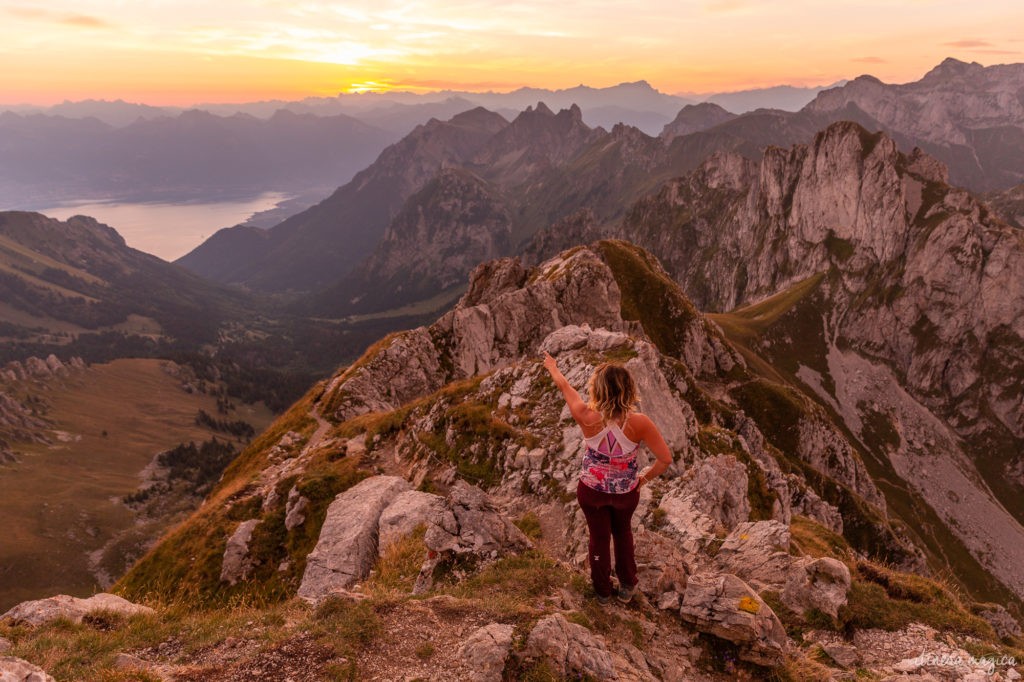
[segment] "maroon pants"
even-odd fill
[[[598,491],[580,482],[577,488],[577,499],[586,518],[589,531],[589,553],[588,558],[594,589],[599,596],[608,596],[612,595],[610,541],[614,537],[615,569],[621,587],[631,587],[638,583],[634,551],[634,542],[631,527],[631,517],[639,503],[639,487],[628,493],[615,494]]]

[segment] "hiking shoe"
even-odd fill
[[[637,590],[637,585],[629,587],[620,586],[615,597],[622,603],[629,603],[634,596]]]
[[[606,605],[611,602],[612,596],[610,595],[604,596],[600,595],[596,595],[596,599],[600,605]]]

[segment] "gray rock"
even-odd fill
[[[1014,637],[1022,637],[1022,632],[1021,627],[1017,621],[1003,606],[996,604],[986,604],[984,608],[978,611],[978,615],[985,619],[992,626],[996,633],[1001,638]]]
[[[729,530],[748,518],[750,508],[747,492],[747,475],[745,467],[734,457],[727,455],[719,455],[697,461],[681,478],[669,481],[670,488],[661,499],[659,507],[663,514],[661,531],[676,538],[686,560],[693,565],[705,561],[705,551],[722,530]]]
[[[154,613],[153,609],[143,605],[135,604],[118,596],[107,593],[99,593],[86,599],[77,598],[66,595],[59,595],[45,599],[22,602],[0,616],[0,620],[8,620],[14,625],[38,626],[60,618],[80,623],[84,616],[94,612],[103,611],[130,616]]]
[[[528,538],[506,517],[498,511],[486,493],[480,489],[462,481],[456,481],[446,499],[444,512],[433,519],[426,532],[425,541],[429,549],[439,553],[452,552],[457,554],[472,553],[484,557],[495,557],[528,548],[531,544]]]
[[[540,620],[530,632],[523,654],[527,659],[546,659],[552,663],[556,671],[562,675],[585,674],[600,680],[614,679],[616,673],[613,659],[603,640],[582,626],[568,622],[562,614],[556,613]]]
[[[789,553],[790,532],[787,526],[777,521],[758,521],[739,524],[724,541],[713,562],[717,571],[734,574],[759,591],[767,590],[780,591],[783,603],[797,613],[803,613],[810,609],[817,609],[836,617],[840,606],[846,603],[851,580],[849,569],[840,561],[830,558],[795,557]]]
[[[661,608],[669,608],[661,604],[671,602],[673,595],[678,607],[678,596],[685,588],[689,568],[683,553],[671,539],[654,531],[640,530],[634,534],[639,589]]]
[[[739,645],[741,658],[762,665],[774,665],[779,663],[787,647],[787,638],[784,628],[775,614],[750,586],[734,575],[701,573],[690,576],[682,599],[680,614],[683,619],[693,624],[699,630],[719,637]]]
[[[860,655],[855,646],[838,642],[826,643],[822,645],[823,650],[838,664],[846,668],[855,668],[860,662]]]
[[[737,575],[757,590],[779,589],[787,583],[794,568],[795,557],[789,554],[790,534],[788,526],[777,521],[742,522],[726,537],[714,560],[717,571]]]
[[[227,541],[222,561],[222,568],[220,576],[221,582],[226,582],[231,585],[235,585],[241,580],[245,580],[248,576],[253,567],[253,561],[249,555],[248,546],[255,528],[260,523],[260,519],[252,519],[240,523]]]
[[[500,682],[509,652],[511,648],[514,629],[513,625],[494,623],[480,628],[471,634],[459,649],[458,654],[465,666],[471,671],[470,680],[474,682]]]
[[[426,524],[444,509],[444,499],[437,495],[413,490],[409,490],[398,495],[384,510],[380,517],[379,526],[378,553],[382,554],[389,545],[411,534],[418,526]]]
[[[297,488],[293,487],[289,492],[286,505],[285,529],[290,531],[304,523],[306,519],[305,512],[309,504],[309,500],[300,494]]]
[[[49,675],[41,668],[19,658],[7,656],[0,656],[0,682],[55,682],[54,678]]]
[[[794,611],[801,614],[810,609],[817,609],[834,617],[838,616],[838,609],[847,603],[847,598],[851,583],[850,571],[844,563],[829,557],[814,559],[805,556],[795,564],[781,595],[782,602]]]
[[[493,559],[528,548],[533,545],[528,538],[506,517],[497,510],[486,493],[480,489],[459,480],[454,483],[447,498],[442,512],[432,517],[425,534],[424,540],[430,554],[422,567],[414,589],[414,593],[422,593],[428,590],[432,584],[434,570],[438,563],[455,555],[472,554],[485,560]]]
[[[0,636],[0,654],[5,654],[12,649],[13,643],[8,639]]]
[[[316,547],[308,556],[306,568],[297,595],[313,602],[336,589],[349,587],[367,576],[377,558],[378,523],[382,512],[398,495],[411,487],[405,479],[392,476],[375,476],[363,481],[337,496],[328,509]]]

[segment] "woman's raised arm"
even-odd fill
[[[544,353],[544,366],[549,372],[556,385],[563,395],[573,417],[580,426],[592,421],[592,411],[582,399],[576,389],[572,387],[557,366],[556,360],[549,354]]]

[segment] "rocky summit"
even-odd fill
[[[606,240],[570,249],[531,268],[509,257],[477,266],[459,303],[432,324],[384,337],[355,362],[318,384],[236,459],[199,510],[152,549],[113,589],[122,598],[153,606],[154,613],[86,613],[78,624],[48,620],[49,610],[18,606],[0,627],[20,665],[41,664],[94,677],[115,670],[174,680],[295,679],[593,679],[606,680],[857,679],[1019,679],[1011,660],[1023,646],[1011,580],[1002,589],[1012,597],[992,604],[941,569],[905,498],[892,494],[893,480],[876,474],[874,459],[837,408],[821,398],[807,373],[772,367],[771,344],[735,341],[738,319],[703,315],[653,255],[626,241]],[[597,363],[622,362],[637,379],[642,410],[659,425],[675,456],[667,474],[644,489],[634,521],[640,584],[631,604],[598,604],[586,573],[586,525],[574,497],[582,435],[540,361],[549,351],[573,385],[583,387]],[[42,650],[58,641],[70,651],[91,641],[95,660],[79,664]],[[800,296],[774,307],[779,319],[800,313]],[[23,613],[43,614],[29,626],[17,622]]]

